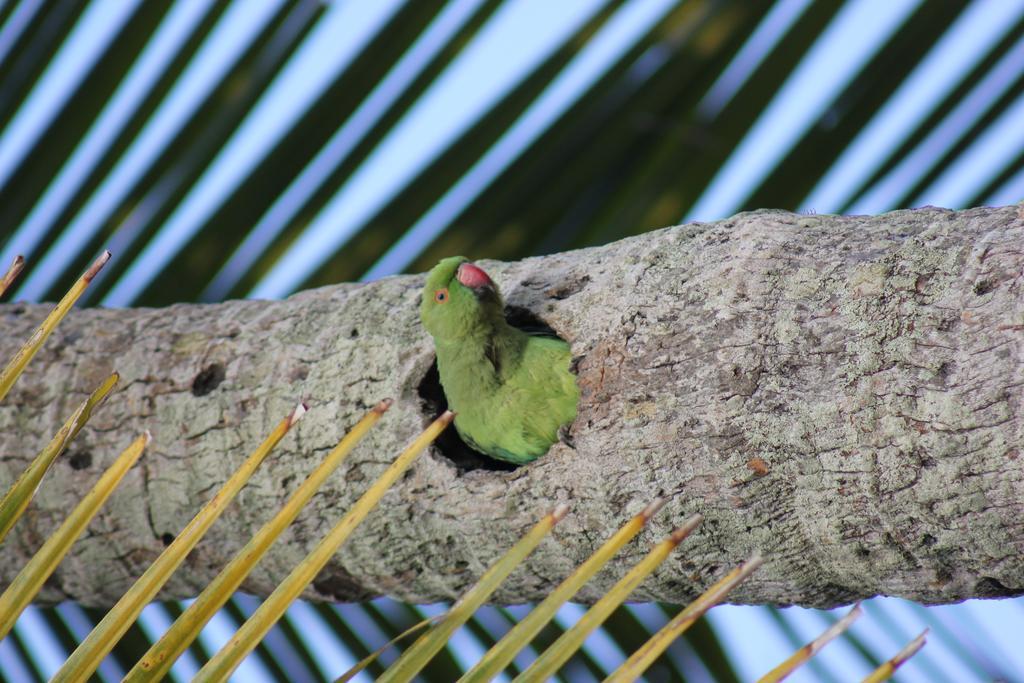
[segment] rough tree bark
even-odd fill
[[[635,596],[679,603],[756,550],[767,564],[734,597],[735,601],[829,606],[881,593],[932,603],[1024,593],[1024,483],[1022,446],[1024,208],[1007,206],[958,212],[929,208],[869,217],[806,216],[770,210],[661,230],[601,247],[505,264],[485,263],[513,307],[529,310],[572,343],[583,393],[570,447],[561,443],[538,462],[509,472],[458,466],[437,448],[422,457],[318,578],[315,597],[352,601],[384,593],[412,602],[455,597],[544,512],[563,500],[573,511],[495,597],[503,603],[539,598],[616,528],[659,493],[670,500],[645,532],[582,595],[592,601],[674,526],[697,511],[706,522]],[[438,409],[421,386],[434,358],[416,315],[421,276],[400,276],[364,285],[346,284],[308,291],[279,302],[245,301],[154,309],[77,311],[61,326],[0,409],[0,485],[6,487],[85,393],[116,368],[123,382],[56,466],[0,555],[0,585],[6,584],[117,452],[145,427],[153,431],[155,442],[47,585],[43,600],[70,598],[95,606],[112,603],[277,421],[301,398],[313,407],[173,579],[163,597],[195,595],[368,406],[388,395],[398,402],[245,585],[246,591],[266,595]],[[7,359],[49,308],[13,304],[0,307],[4,326],[0,354]]]

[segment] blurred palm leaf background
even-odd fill
[[[782,0],[757,2],[718,0],[334,0],[150,0],[8,0],[0,12],[0,265],[23,253],[30,264],[13,298],[35,302],[58,297],[104,246],[116,255],[84,297],[87,303],[120,306],[286,295],[301,288],[428,269],[442,255],[509,259],[603,243],[686,220],[714,220],[744,209],[776,207],[803,211],[869,213],[930,203],[955,208],[1024,200],[1024,0]],[[930,624],[930,644],[896,677],[906,681],[1022,680],[1024,653],[1011,642],[1024,624],[1024,603],[1010,599],[927,609],[892,598],[866,603],[867,617],[819,656],[802,680],[855,680]],[[363,605],[296,605],[237,674],[238,680],[329,680],[438,606],[418,607],[381,599]],[[647,673],[649,680],[731,681],[759,676],[838,617],[815,610],[721,607]],[[13,681],[43,680],[53,673],[103,613],[70,604],[27,611],[0,647],[0,679]],[[675,607],[646,604],[621,609],[562,672],[566,681],[600,680],[675,612]],[[525,608],[485,608],[425,673],[427,680],[452,680],[508,629]],[[182,608],[170,603],[150,605],[99,673],[117,681]],[[173,671],[185,681],[259,602],[239,594]],[[583,609],[571,604],[558,615],[564,629]],[[559,635],[544,631],[537,652]]]

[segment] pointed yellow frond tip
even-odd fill
[[[757,683],[776,683],[782,680],[800,666],[811,658],[827,644],[847,630],[854,621],[861,616],[862,610],[858,602],[849,612],[823,632],[820,636],[805,645],[784,661],[761,678]]]
[[[863,683],[879,683],[888,679],[894,674],[897,669],[913,656],[926,644],[927,628],[903,648],[892,658],[880,666],[873,672],[863,679]]]
[[[83,275],[82,278],[87,283],[91,282],[99,272],[111,258],[111,253],[107,250],[104,251],[91,265]]]
[[[6,535],[23,513],[40,485],[43,478],[56,458],[62,453],[90,418],[93,410],[103,401],[117,383],[119,375],[115,372],[106,379],[86,400],[82,402],[57,433],[29,465],[0,502],[0,542]]]
[[[0,639],[6,636],[23,610],[34,597],[81,533],[124,476],[141,455],[151,438],[148,430],[126,448],[117,458],[59,528],[54,532],[15,578],[0,597]]]
[[[289,428],[295,425],[308,410],[308,406],[304,403],[300,402],[294,409],[288,419],[288,426]]]
[[[654,499],[640,514],[644,519],[646,521],[650,519],[663,507],[667,500],[667,499],[659,497]]]
[[[590,633],[602,624],[615,609],[638,587],[701,522],[704,518],[698,514],[690,518],[655,547],[599,600],[593,605],[573,627],[564,633],[538,657],[532,665],[515,679],[515,683],[539,683],[548,679],[576,652]]]
[[[554,616],[558,609],[574,595],[625,545],[634,538],[649,520],[664,505],[665,499],[658,498],[631,519],[612,536],[523,619],[517,624],[468,672],[460,679],[459,683],[484,683],[494,679]]]
[[[698,513],[692,516],[680,527],[673,531],[668,540],[677,545],[683,541],[687,537],[704,521],[704,516]]]
[[[155,596],[255,472],[259,466],[306,410],[300,403],[247,458],[137,580],[72,653],[52,679],[50,683],[69,683],[87,680],[96,670],[102,661],[137,618],[143,609]]]
[[[161,680],[184,650],[196,639],[204,626],[227,601],[281,534],[294,520],[305,505],[391,405],[390,399],[380,403],[363,417],[343,438],[294,492],[278,513],[263,526],[208,585],[171,627],[146,653],[125,677],[125,683]]]
[[[22,255],[17,255],[3,277],[0,281],[0,296],[3,296],[23,270],[25,261]]]
[[[110,258],[110,253],[105,251],[75,283],[32,335],[19,350],[0,374],[0,401],[6,396],[18,378],[49,336],[85,291],[91,281]]]
[[[754,555],[746,563],[734,569],[699,596],[630,656],[618,669],[609,676],[606,682],[624,683],[635,680],[641,676],[677,637],[683,633],[701,616],[709,609],[723,600],[729,592],[759,568],[764,560],[758,555]]]
[[[381,497],[450,423],[454,416],[447,410],[412,441],[320,542],[278,586],[221,650],[203,666],[194,679],[194,683],[218,681],[226,679],[280,618],[288,607],[312,581],[379,501]]]

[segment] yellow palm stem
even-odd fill
[[[928,629],[926,629],[903,648],[892,658],[880,666],[873,672],[863,679],[863,683],[879,683],[886,680],[891,677],[898,668],[920,650],[924,646]]]
[[[45,474],[58,456],[74,438],[90,417],[93,410],[112,390],[119,378],[118,373],[113,373],[78,407],[56,434],[24,471],[0,502],[0,541],[2,541],[34,496]]]
[[[535,548],[568,511],[568,506],[560,505],[541,520],[495,564],[489,568],[474,586],[453,605],[439,624],[421,637],[378,679],[378,683],[407,683],[415,677],[438,651],[444,647],[456,629],[463,625],[500,584]]]
[[[75,283],[32,335],[19,350],[0,374],[0,401],[4,398],[25,368],[52,332],[84,292],[94,277],[110,258],[110,253],[105,251]]]
[[[19,275],[24,267],[24,257],[18,254],[14,259],[11,265],[3,277],[0,281],[0,296],[3,296]]]
[[[861,615],[862,611],[858,602],[844,617],[834,623],[819,636],[799,649],[792,655],[761,678],[757,683],[778,683],[800,666],[806,662],[831,641],[847,630],[852,623]]]
[[[427,448],[455,417],[451,411],[446,411],[410,444],[383,473],[307,557],[291,572],[226,644],[198,673],[192,683],[207,683],[226,680],[243,659],[282,616],[289,605],[298,597],[379,501],[382,496],[423,450]]]
[[[685,524],[656,546],[599,600],[592,606],[574,626],[559,637],[551,646],[546,649],[528,669],[514,679],[514,683],[539,683],[548,679],[576,652],[590,633],[604,622],[607,618],[633,591],[637,586],[663,562],[682,540],[686,538],[704,519],[698,514],[690,518]]]
[[[370,411],[356,424],[296,490],[278,513],[262,527],[177,619],[171,627],[146,653],[125,677],[123,683],[136,683],[159,680],[166,676],[174,662],[197,637],[204,626],[227,601],[279,536],[294,520],[300,511],[331,474],[390,406],[391,400],[384,400]]]
[[[7,635],[20,614],[42,587],[71,546],[143,451],[152,438],[148,431],[126,448],[105,472],[61,526],[54,532],[15,578],[0,597],[0,640]]]
[[[737,585],[744,580],[762,564],[762,559],[755,555],[740,567],[736,568],[713,585],[677,615],[637,650],[614,672],[606,679],[606,683],[614,682],[619,683],[636,680],[659,657],[673,640],[683,633],[701,616],[709,609],[723,599]]]
[[[579,591],[581,587],[642,529],[647,522],[664,504],[664,499],[657,499],[623,526],[596,551],[497,643],[493,646],[475,666],[460,679],[459,683],[483,683],[493,680],[536,635],[550,621],[561,606]]]
[[[52,679],[51,683],[87,682],[114,646],[185,558],[237,494],[270,452],[306,411],[306,407],[300,403],[255,450],[137,580],[72,653]]]

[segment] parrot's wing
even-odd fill
[[[496,446],[489,455],[496,459],[512,463],[518,465],[526,464],[535,458],[526,458]]]
[[[469,447],[478,452],[489,456],[493,458],[516,464],[523,464],[533,459],[531,458],[525,458],[505,449],[498,447],[484,448],[477,443],[466,433],[459,431],[459,435]]]

